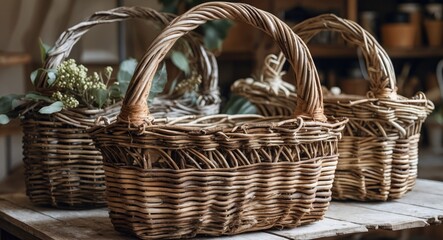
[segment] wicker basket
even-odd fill
[[[337,147],[346,119],[326,118],[323,114],[322,94],[319,79],[311,57],[302,41],[294,34],[290,28],[273,15],[245,4],[216,2],[211,2],[197,6],[173,21],[154,41],[138,67],[138,71],[132,80],[117,121],[110,125],[91,129],[91,135],[104,157],[108,204],[111,220],[116,230],[129,233],[143,239],[178,238],[192,237],[199,234],[218,236],[278,227],[292,227],[314,221],[303,217],[310,213],[316,192],[323,161],[332,162],[326,178],[332,182],[334,169],[337,162]],[[247,23],[267,33],[279,44],[297,73],[296,84],[299,90],[298,108],[294,111],[295,117],[265,117],[257,115],[216,115],[201,117],[189,116],[173,119],[155,119],[150,115],[145,99],[149,92],[153,75],[162,59],[177,39],[207,21],[226,18]],[[327,202],[331,196],[323,196]]]
[[[86,130],[93,125],[98,117],[113,122],[120,110],[121,104],[117,104],[106,109],[69,109],[50,115],[43,115],[34,110],[26,113],[22,122],[24,134],[23,145],[27,194],[33,203],[39,205],[49,205],[61,208],[83,208],[103,206],[106,204],[105,197],[105,179],[101,154],[97,150]],[[195,65],[196,69],[204,78],[198,101],[190,103],[186,96],[166,95],[159,96],[163,101],[163,105],[155,105],[155,114],[162,116],[172,116],[189,113],[211,114],[218,109],[219,99],[218,89],[213,85],[217,83],[216,66],[213,56],[202,49],[200,40],[194,36],[189,36],[186,40],[192,48],[196,59],[200,64]],[[161,13],[147,8],[131,7],[125,7],[96,13],[83,22],[72,27],[62,34],[50,52],[44,66],[45,69],[55,68],[68,56],[73,45],[92,27],[99,24],[110,23],[131,18],[140,18],[153,20],[165,25],[173,19],[172,15]],[[41,76],[36,83],[36,90],[47,94],[52,90],[46,85],[45,76]]]
[[[350,44],[359,48],[365,59],[371,86],[367,96],[343,95],[334,96],[330,94],[325,96],[325,113],[333,116],[350,118],[343,137],[339,143],[339,151],[340,155],[333,187],[333,198],[338,199],[371,200],[383,200],[400,198],[414,186],[417,175],[418,147],[421,127],[428,114],[433,110],[433,104],[421,92],[411,99],[396,95],[396,87],[395,74],[390,58],[374,38],[357,24],[330,14],[309,19],[292,28],[303,40],[308,41],[316,34],[324,30],[329,30],[337,32]],[[295,107],[295,100],[297,96],[294,86],[281,80],[281,70],[284,58],[281,53],[279,56],[269,56],[266,61],[263,73],[259,82],[249,79],[240,80],[234,83],[232,91],[247,98],[256,105],[263,115],[291,114],[290,109]]]

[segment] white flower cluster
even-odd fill
[[[58,91],[53,93],[52,98],[54,100],[63,102],[65,108],[74,108],[80,105],[85,105],[89,107],[97,107],[96,96],[94,96],[98,90],[107,90],[107,87],[102,78],[96,71],[92,75],[88,76],[88,69],[82,65],[77,65],[74,59],[69,59],[62,62],[57,69],[54,85]],[[112,67],[105,67],[105,76],[109,82],[112,74]]]
[[[74,108],[78,106],[79,105],[79,101],[72,96],[65,94],[60,93],[62,92],[57,91],[52,94],[51,98],[62,102],[65,108]]]
[[[193,72],[191,76],[189,78],[185,79],[179,83],[177,85],[174,90],[174,93],[179,94],[183,94],[187,92],[196,91],[198,90],[198,88],[202,81],[202,76],[195,72]]]
[[[106,89],[106,85],[102,82],[99,76],[96,72],[91,76],[87,76],[88,69],[82,65],[77,65],[74,59],[70,59],[61,63],[57,70],[57,78],[55,82],[55,86],[61,88],[66,89],[70,89],[75,92],[82,93],[87,90],[92,89]]]

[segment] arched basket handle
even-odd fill
[[[296,34],[300,36],[305,42],[309,42],[312,37],[322,31],[328,30],[340,33],[340,34],[345,41],[359,48],[364,56],[370,83],[370,90],[369,94],[377,98],[386,98],[397,99],[397,93],[395,72],[391,60],[386,52],[372,35],[365,30],[358,24],[352,21],[341,18],[333,14],[325,14],[305,20],[292,28]]]
[[[318,121],[325,121],[326,118],[323,113],[323,98],[319,78],[311,56],[306,46],[300,38],[284,23],[273,15],[246,4],[225,2],[208,2],[195,7],[182,15],[173,20],[153,42],[137,67],[133,77],[129,85],[127,93],[123,102],[122,110],[119,116],[119,121],[125,121],[135,125],[141,125],[151,118],[147,104],[146,99],[151,87],[153,78],[159,64],[176,41],[185,34],[210,20],[225,19],[225,18],[246,23],[255,27],[266,33],[276,41],[292,66],[296,74],[295,80],[295,84],[297,88],[297,109],[294,110],[294,115],[299,116],[305,116]]]
[[[123,21],[127,19],[145,19],[157,22],[166,27],[176,16],[172,14],[159,12],[150,8],[140,7],[120,7],[109,10],[96,12],[83,22],[71,27],[60,35],[54,46],[49,51],[43,67],[45,69],[50,69],[55,68],[68,57],[73,47],[80,39],[84,35],[94,26],[110,23]],[[212,54],[206,51],[201,51],[202,42],[199,36],[186,36],[186,40],[189,44],[196,61],[201,62],[197,67],[198,71],[202,74],[202,87],[204,92],[211,92],[211,86],[217,85],[218,78],[213,76],[212,71],[216,70],[217,66],[211,66],[215,62],[207,60],[215,57]],[[46,80],[46,74],[42,73],[36,80],[35,86],[37,91],[44,91],[48,88]]]

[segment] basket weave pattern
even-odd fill
[[[143,239],[176,238],[192,237],[199,234],[218,236],[278,227],[292,227],[318,219],[309,217],[316,197],[323,199],[323,204],[328,204],[331,195],[316,196],[320,174],[324,173],[325,180],[332,183],[337,162],[337,142],[345,125],[346,119],[327,119],[323,114],[322,94],[318,77],[311,57],[304,44],[288,26],[272,15],[245,4],[211,2],[197,6],[173,21],[154,41],[140,63],[128,89],[118,120],[109,126],[98,127],[90,131],[94,141],[104,156],[108,203],[112,223],[117,230],[135,235]],[[174,119],[154,119],[151,115],[145,101],[152,83],[153,75],[158,65],[177,39],[209,20],[227,18],[247,23],[267,33],[278,43],[298,75],[295,82],[298,87],[299,104],[294,112],[295,117],[265,117],[257,115],[216,115],[201,117],[186,116]],[[324,212],[312,212],[312,215],[323,216]]]
[[[219,131],[193,137],[191,131],[179,131],[175,125],[170,128],[164,127],[159,131],[155,128],[143,134],[143,141],[150,142],[149,146],[126,149],[118,148],[113,143],[117,137],[124,141],[131,141],[131,136],[108,136],[106,140],[101,134],[97,138],[98,146],[103,152],[104,159],[128,159],[124,156],[131,155],[133,161],[146,161],[144,169],[114,164],[105,164],[108,202],[112,222],[117,230],[133,233],[140,237],[146,238],[148,233],[156,238],[185,236],[189,237],[198,234],[220,235],[238,233],[276,227],[290,227],[311,222],[318,219],[306,215],[317,215],[324,216],[324,212],[310,212],[318,186],[319,172],[329,170],[329,174],[323,174],[331,185],[333,180],[333,171],[337,163],[337,144],[334,140],[339,137],[340,128],[334,129],[335,135],[320,142],[304,141],[309,136],[299,131],[298,121],[285,124],[297,126],[292,130],[284,129],[285,125],[274,128],[258,121],[250,129],[244,127],[221,137]],[[277,135],[285,135],[293,141],[300,141],[300,144],[282,144],[281,140],[273,142],[265,139],[275,139]],[[316,128],[320,135],[328,135],[328,129],[325,125],[324,129]],[[323,199],[323,204],[329,204],[330,196],[317,196]],[[249,131],[260,133],[261,137],[257,139],[256,135],[244,133]],[[323,162],[329,162],[330,168],[323,168]],[[293,139],[294,134],[301,140]],[[137,157],[136,152],[144,153]],[[217,144],[222,146],[213,149]]]
[[[114,119],[118,113],[118,106],[103,110],[89,110],[63,111],[50,116],[33,112],[26,114],[22,124],[24,133],[23,142],[26,190],[28,196],[33,203],[39,205],[48,205],[60,208],[88,208],[106,205],[105,193],[105,180],[101,153],[95,147],[89,135],[86,130],[86,126],[92,126],[98,116]],[[75,125],[84,125],[81,128]],[[64,119],[69,119],[69,123]]]
[[[365,59],[371,86],[367,96],[357,96],[345,95],[333,96],[329,94],[325,96],[325,113],[337,117],[345,117],[349,119],[339,144],[339,152],[340,156],[333,188],[333,197],[337,199],[372,200],[383,200],[399,198],[414,187],[417,174],[418,150],[418,142],[422,124],[433,108],[433,104],[421,92],[411,99],[405,98],[396,94],[395,75],[390,59],[374,38],[356,23],[328,14],[309,19],[292,28],[305,41],[309,41],[315,34],[326,29],[339,32],[346,41],[360,49]],[[263,70],[263,81],[255,81],[251,79],[238,80],[231,89],[238,94],[247,98],[257,106],[260,112],[265,115],[276,114],[290,115],[290,109],[296,107],[297,95],[293,86],[289,86],[278,77],[280,73]],[[278,57],[272,57],[267,65],[275,68],[285,59],[281,53]]]
[[[69,109],[50,115],[42,115],[35,111],[31,111],[25,114],[22,122],[24,134],[23,146],[27,193],[32,202],[39,205],[48,205],[63,208],[84,208],[105,206],[105,178],[101,154],[95,147],[91,138],[86,130],[95,124],[97,118],[111,122],[115,120],[120,110],[121,104],[117,104],[104,110]],[[97,25],[122,21],[129,18],[141,18],[155,21],[166,26],[175,16],[158,12],[149,8],[131,7],[123,7],[107,11],[97,12],[85,21],[70,28],[62,34],[49,52],[44,68],[49,69],[56,68],[69,54],[74,44],[93,27]],[[196,67],[203,77],[202,88],[205,92],[200,98],[196,105],[187,105],[188,99],[173,99],[168,96],[161,96],[164,104],[154,106],[155,113],[160,116],[193,113],[212,113],[218,110],[218,89],[212,86],[217,83],[217,67],[212,55],[201,49],[201,43],[196,36],[188,36],[186,40],[192,48],[194,56],[200,63]],[[50,95],[51,88],[45,80],[46,76],[43,73],[36,83],[36,90]]]

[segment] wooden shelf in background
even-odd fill
[[[20,124],[20,120],[18,119],[13,119],[15,120],[11,120],[11,122],[6,125],[0,125],[0,136],[5,136],[14,134],[19,133],[22,131],[22,128]]]
[[[419,48],[409,49],[387,49],[387,51],[388,55],[392,58],[443,58],[443,48],[422,47],[417,47]]]
[[[326,59],[349,58],[353,58],[357,57],[357,50],[358,49],[341,45],[308,45],[309,49],[311,53],[314,58],[322,59]],[[443,58],[443,48],[420,47],[418,48],[411,49],[393,48],[385,49],[391,59],[405,59],[412,58],[416,59],[433,58]],[[243,52],[222,52],[218,58],[223,61],[253,61],[254,57],[254,52],[241,51]]]
[[[22,64],[26,64],[30,62],[31,61],[31,57],[29,54],[23,53],[16,53],[6,52],[0,51],[0,66],[10,66]]]
[[[358,49],[340,45],[309,45],[310,52],[314,58],[352,58],[357,56],[357,50]],[[411,49],[397,48],[385,48],[386,52],[388,53],[389,57],[396,59],[401,58],[443,58],[443,48],[419,47]]]

